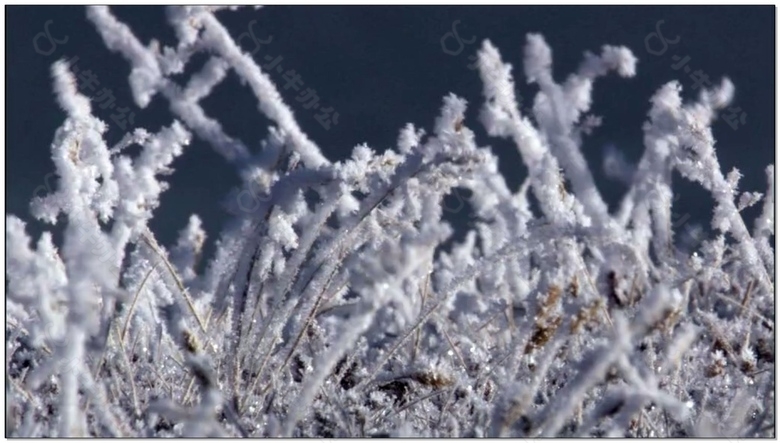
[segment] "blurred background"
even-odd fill
[[[700,88],[729,77],[737,88],[733,107],[713,127],[723,173],[736,166],[744,174],[739,191],[766,192],[765,166],[775,161],[775,10],[773,6],[371,6],[272,6],[218,12],[217,16],[258,64],[264,65],[305,132],[332,161],[347,158],[355,146],[364,142],[378,152],[395,147],[399,131],[407,122],[430,132],[445,95],[452,92],[469,101],[466,125],[476,132],[479,146],[493,146],[510,187],[515,191],[527,174],[516,149],[510,142],[488,137],[476,118],[483,101],[478,71],[473,69],[474,55],[484,39],[489,39],[514,68],[522,108],[530,106],[537,88],[522,77],[522,55],[526,33],[542,33],[553,53],[555,79],[560,82],[577,68],[585,51],[599,52],[603,44],[628,46],[639,60],[636,78],[625,79],[612,74],[595,82],[592,113],[603,117],[603,125],[584,141],[583,149],[601,191],[614,210],[627,187],[617,174],[605,174],[604,152],[620,153],[628,163],[636,163],[644,150],[642,129],[654,92],[668,81],[679,80],[685,98],[695,97]],[[172,123],[167,102],[158,95],[145,110],[136,107],[126,81],[131,67],[120,55],[109,52],[81,6],[6,6],[6,212],[29,221],[28,230],[36,239],[44,226],[30,217],[29,201],[40,186],[54,186],[50,145],[66,114],[55,105],[49,68],[55,60],[78,58],[80,92],[92,97],[94,113],[108,124],[107,142],[114,143],[130,130],[141,127],[153,132]],[[178,160],[151,227],[165,245],[172,243],[192,212],[199,215],[209,236],[207,255],[229,215],[221,203],[238,181],[234,168],[197,137]],[[202,104],[208,115],[220,121],[225,132],[257,150],[270,122],[258,112],[253,94],[231,73]],[[177,42],[163,7],[116,6],[110,9],[146,45],[153,39],[174,47]],[[709,228],[714,200],[703,188],[675,175],[674,220],[682,226]],[[447,215],[461,228],[470,224],[466,195],[446,199]],[[177,79],[181,85],[208,60],[200,54]],[[751,221],[760,211],[761,203],[744,212]]]

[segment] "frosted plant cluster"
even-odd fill
[[[739,171],[721,172],[710,127],[735,93],[729,80],[685,103],[677,82],[661,85],[651,100],[644,128],[644,152],[618,210],[610,214],[579,147],[600,120],[589,113],[594,80],[605,75],[634,76],[637,61],[628,48],[607,46],[586,55],[577,71],[558,84],[552,77],[552,52],[541,35],[528,34],[519,74],[487,40],[478,52],[478,69],[484,87],[479,122],[464,119],[467,102],[453,94],[444,97],[439,117],[426,129],[409,124],[400,129],[397,148],[379,154],[363,143],[347,161],[333,163],[301,129],[268,75],[241,49],[208,7],[171,7],[167,15],[179,41],[175,48],[143,43],[105,7],[93,6],[86,12],[109,49],[122,55],[132,67],[129,81],[137,106],[144,108],[154,99],[167,101],[173,118],[156,134],[138,128],[112,147],[104,142],[105,123],[93,116],[89,99],[79,93],[66,62],[51,66],[56,100],[68,115],[51,144],[58,180],[54,191],[31,202],[32,215],[64,230],[60,245],[46,232],[34,243],[19,217],[7,216],[6,433],[12,436],[420,436],[424,437],[675,436],[774,436],[774,169],[766,167],[767,190],[739,193]],[[258,202],[219,233],[215,255],[202,258],[205,233],[196,214],[184,223],[177,244],[161,245],[148,227],[174,161],[195,137],[207,140],[235,168],[243,183],[232,195]],[[232,71],[240,78],[272,125],[260,147],[252,148],[227,134],[198,104]],[[708,190],[713,200],[712,237],[687,250],[676,245],[671,218],[673,171]],[[530,172],[517,193],[509,190],[492,149],[476,142],[473,125],[483,125],[491,137],[510,139]],[[442,200],[457,187],[468,189],[476,223],[464,240],[444,249],[454,230],[443,217]],[[521,115],[514,95],[517,74],[538,86],[531,115]],[[199,51],[211,57],[202,69],[180,85],[173,79]],[[764,206],[753,226],[747,226],[740,211],[756,203]],[[204,272],[197,272],[199,259],[208,259]]]

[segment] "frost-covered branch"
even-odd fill
[[[169,7],[168,20],[179,42],[172,47],[143,42],[106,7],[94,6],[86,14],[109,49],[122,55],[132,67],[128,80],[136,103],[143,109],[157,96],[167,101],[174,119],[155,134],[138,128],[111,147],[104,140],[106,125],[95,116],[64,61],[52,64],[55,99],[68,115],[50,145],[58,179],[56,188],[30,202],[33,216],[61,230],[31,239],[21,218],[7,215],[7,422],[12,436],[357,437],[391,435],[434,437],[511,436],[773,436],[774,410],[774,166],[766,166],[767,190],[738,193],[739,171],[721,172],[711,128],[736,88],[728,80],[684,103],[677,82],[658,85],[643,127],[645,152],[636,166],[626,164],[620,174],[630,186],[616,213],[610,213],[581,149],[583,137],[599,129],[600,117],[589,114],[596,79],[613,71],[630,82],[638,62],[628,48],[604,45],[598,54],[587,52],[577,71],[558,84],[552,76],[552,50],[539,34],[528,34],[522,58],[524,76],[537,90],[532,116],[520,114],[510,65],[488,40],[477,54],[484,99],[478,123],[468,121],[466,100],[447,94],[429,130],[409,123],[400,129],[396,147],[382,152],[357,141],[350,158],[334,163],[303,131],[271,79],[228,33],[210,7]],[[234,167],[241,180],[224,204],[234,217],[218,233],[206,232],[198,216],[166,221],[181,227],[175,244],[163,244],[149,228],[175,161],[193,137],[204,139]],[[200,104],[233,71],[258,101],[258,110],[272,122],[259,150],[224,132],[217,116],[208,116]],[[674,170],[713,194],[715,235],[690,251],[677,246],[671,212]],[[475,133],[472,122],[484,125],[488,136],[511,139],[530,173],[513,193],[498,168],[498,156]],[[457,242],[443,203],[447,195],[470,190],[468,232]],[[750,232],[740,211],[761,201],[763,208]],[[177,84],[194,55],[208,54],[204,67]],[[206,238],[216,238],[214,255],[205,254]]]

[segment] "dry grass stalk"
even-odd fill
[[[597,323],[599,311],[603,308],[603,304],[602,299],[597,299],[588,306],[583,306],[579,312],[572,319],[570,327],[570,331],[572,334],[576,334],[581,331],[583,327]]]
[[[524,353],[528,354],[535,350],[543,347],[553,336],[562,322],[562,318],[560,316],[556,316],[546,323],[537,323],[533,334],[526,346]]]
[[[579,293],[579,284],[577,275],[574,275],[573,278],[568,287],[568,293],[573,297],[578,297]]]
[[[562,291],[560,287],[556,285],[552,285],[548,288],[547,295],[541,302],[539,306],[539,311],[536,317],[534,331],[530,339],[525,348],[524,353],[528,354],[535,350],[543,347],[553,336],[562,322],[562,317],[558,315],[552,317],[552,313],[559,305],[561,298]]]
[[[451,378],[439,372],[429,371],[427,372],[420,371],[413,373],[410,377],[411,379],[423,385],[431,387],[435,389],[440,389],[444,387],[450,386],[454,383]]]

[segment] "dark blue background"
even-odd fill
[[[680,80],[687,98],[696,94],[686,73],[672,69],[674,55],[691,57],[690,67],[701,70],[715,82],[728,75],[737,87],[735,104],[747,113],[746,123],[734,130],[722,120],[713,127],[723,173],[736,166],[744,173],[740,190],[765,192],[764,166],[774,162],[775,86],[775,11],[773,6],[629,7],[601,6],[383,6],[379,7],[307,6],[272,6],[216,13],[235,38],[251,29],[259,40],[273,39],[254,53],[255,61],[264,64],[264,56],[281,56],[284,70],[296,69],[306,87],[315,89],[324,106],[332,106],[339,114],[338,124],[326,130],[295,99],[296,92],[283,90],[282,74],[270,74],[302,127],[332,161],[347,157],[355,145],[366,142],[378,152],[395,146],[399,130],[408,122],[430,130],[446,93],[453,92],[469,101],[467,125],[477,132],[479,145],[493,145],[511,187],[516,188],[526,173],[514,146],[505,141],[486,137],[475,117],[482,104],[480,76],[467,67],[483,39],[490,39],[506,61],[512,63],[524,106],[530,105],[535,89],[525,84],[521,61],[526,32],[541,32],[553,51],[555,77],[560,82],[577,67],[585,50],[599,52],[603,44],[628,46],[639,60],[637,76],[626,80],[613,75],[595,82],[593,112],[604,117],[604,125],[586,140],[583,148],[601,189],[613,208],[626,187],[603,177],[601,163],[604,146],[614,144],[635,162],[643,152],[642,129],[653,92],[672,79]],[[120,55],[108,52],[82,7],[6,6],[6,182],[7,212],[29,220],[29,199],[53,167],[49,149],[55,131],[65,117],[53,98],[49,67],[57,58],[79,56],[79,68],[93,70],[101,88],[111,89],[119,106],[129,106],[135,114],[135,126],[155,131],[173,120],[166,102],[159,95],[143,111],[134,104],[127,83],[130,66]],[[174,164],[177,171],[151,225],[167,244],[193,212],[202,217],[213,241],[227,215],[219,203],[237,182],[235,171],[205,143],[197,139]],[[268,122],[259,112],[251,92],[232,74],[202,103],[207,113],[221,122],[225,131],[255,150],[267,131]],[[145,45],[154,37],[169,46],[176,43],[162,7],[111,7],[112,12],[131,27]],[[708,225],[713,205],[709,194],[677,176],[675,212]],[[649,54],[644,41],[663,19],[662,35],[680,40],[661,55]],[[446,54],[440,41],[457,20],[461,39],[477,38],[457,55]],[[117,141],[125,132],[110,120],[110,113],[94,106],[95,113],[109,124],[108,142]],[[47,39],[39,38],[37,51],[33,41],[50,19],[49,32],[55,39],[69,39],[48,52]],[[206,56],[196,58],[187,75],[203,64]],[[241,44],[248,52],[256,47],[245,37]],[[29,226],[38,233],[42,225],[36,222]],[[760,205],[747,213],[754,216]]]

